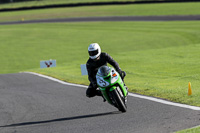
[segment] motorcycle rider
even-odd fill
[[[88,78],[90,82],[90,83],[86,92],[86,96],[90,98],[91,97],[98,96],[102,96],[102,95],[99,89],[98,91],[97,89],[96,74],[98,70],[101,66],[107,65],[107,63],[108,63],[113,66],[118,73],[119,73],[122,78],[123,79],[126,75],[126,73],[120,69],[119,65],[109,54],[102,52],[101,53],[101,49],[98,43],[91,43],[88,48],[89,58],[86,64],[87,69],[88,73]]]

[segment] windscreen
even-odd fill
[[[110,68],[107,66],[102,66],[101,68],[100,66],[99,73],[101,76],[107,76],[110,72]]]

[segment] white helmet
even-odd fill
[[[88,50],[89,55],[91,59],[95,59],[99,57],[101,53],[101,49],[99,45],[97,44],[99,43],[93,43],[89,45]]]

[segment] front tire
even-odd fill
[[[114,90],[110,93],[112,93],[112,97],[114,98],[112,98],[115,102],[115,104],[118,104],[116,105],[119,110],[119,111],[124,112],[128,111],[127,110],[127,106],[126,108],[125,102],[119,93],[117,89]]]

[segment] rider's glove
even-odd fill
[[[125,75],[126,77],[126,72],[121,70],[117,73],[119,73],[121,78],[124,79]]]

